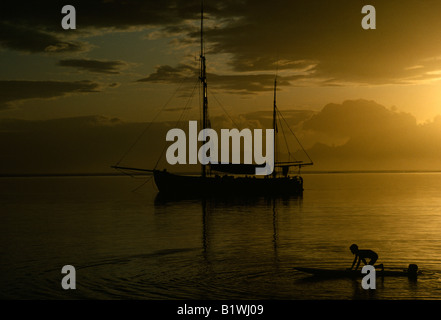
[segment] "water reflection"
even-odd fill
[[[280,197],[276,198],[202,199],[171,199],[158,194],[154,188],[131,193],[134,182],[121,177],[10,179],[2,180],[2,222],[0,226],[3,244],[0,265],[1,297],[26,299],[43,298],[73,298],[60,287],[60,266],[70,263],[78,269],[77,297],[97,299],[314,299],[441,299],[441,244],[439,233],[441,222],[439,190],[441,183],[440,174],[385,175],[385,174],[308,175],[307,189],[302,198]],[[361,280],[340,279],[336,280],[308,279],[306,275],[293,270],[293,266],[324,267],[349,267],[353,259],[347,247],[354,242],[376,250],[387,267],[405,268],[409,263],[416,263],[423,272],[416,282],[400,277],[377,278],[376,292],[368,292],[361,288]]]
[[[157,213],[165,213],[164,208],[172,206],[184,206],[190,203],[196,207],[200,207],[202,231],[201,229],[202,249],[205,257],[207,257],[207,253],[209,249],[210,239],[210,230],[215,222],[211,217],[217,210],[227,211],[233,213],[242,210],[248,210],[251,212],[258,210],[260,214],[263,210],[272,216],[272,239],[271,239],[274,255],[274,261],[278,260],[277,250],[278,250],[279,235],[278,209],[282,207],[290,208],[295,213],[296,209],[301,209],[303,202],[302,195],[265,196],[249,196],[227,197],[223,196],[211,197],[193,197],[174,195],[169,195],[158,193],[155,198],[154,205]]]
[[[435,235],[440,219],[439,214],[432,209],[440,202],[430,195],[426,207],[415,206],[415,194],[401,191],[401,186],[415,185],[417,176],[353,175],[319,175],[308,177],[308,188],[303,197],[202,198],[184,199],[157,194],[154,207],[156,213],[162,213],[161,223],[176,226],[177,218],[183,223],[192,218],[192,227],[182,228],[181,236],[189,237],[189,230],[196,246],[202,253],[199,267],[210,267],[200,275],[214,280],[218,288],[229,289],[233,286],[240,293],[247,292],[240,297],[249,297],[250,284],[248,278],[257,276],[260,282],[254,281],[254,297],[271,297],[342,299],[391,299],[415,297],[439,297],[438,287],[439,277],[427,281],[427,274],[415,281],[405,278],[377,277],[377,288],[374,293],[361,287],[361,279],[336,279],[309,278],[304,274],[293,272],[293,266],[302,266],[332,268],[348,268],[352,260],[347,248],[353,242],[359,242],[365,247],[371,247],[379,252],[381,261],[389,268],[404,268],[410,263],[416,263],[425,271],[436,266],[440,246]],[[400,189],[393,193],[396,180],[409,179],[399,184]],[[364,183],[361,191],[360,184],[361,177]],[[184,217],[179,217],[180,212],[185,213]],[[213,287],[216,296],[220,293]]]

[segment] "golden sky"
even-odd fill
[[[402,158],[404,148],[420,161],[422,154],[433,159],[417,168],[441,168],[431,147],[441,138],[440,121],[437,117],[441,112],[441,1],[368,1],[376,10],[376,30],[364,30],[361,26],[363,1],[288,1],[238,0],[218,1],[205,0],[205,40],[211,116],[222,116],[223,109],[236,118],[265,122],[265,117],[255,112],[271,111],[274,75],[278,75],[278,107],[283,111],[302,110],[301,117],[293,119],[292,127],[298,129],[307,147],[332,169],[330,152],[336,160],[346,152],[366,160],[366,149],[387,158]],[[31,1],[1,2],[0,7],[0,144],[4,151],[0,156],[1,172],[92,171],[105,171],[108,166],[104,159],[115,160],[138,135],[143,123],[151,121],[162,107],[166,109],[157,120],[172,122],[178,119],[192,92],[196,91],[190,115],[199,116],[196,84],[198,71],[200,1],[116,0],[69,1],[76,9],[76,30],[64,30],[61,26],[63,4],[58,1]],[[394,139],[388,142],[398,149],[393,151],[382,142],[376,151],[374,141],[363,142],[368,136],[377,139],[380,134],[403,138],[402,132],[417,131],[413,137],[415,146],[428,145],[426,150],[413,150],[411,145],[400,146],[403,139]],[[358,129],[370,116],[375,123],[364,131]],[[97,144],[103,147],[98,156],[95,152]],[[25,159],[30,157],[36,160],[32,166]],[[397,162],[382,167],[397,168]],[[356,114],[367,114],[363,119],[357,119]],[[85,154],[84,159],[78,159],[78,153]],[[409,167],[401,161],[402,168]]]

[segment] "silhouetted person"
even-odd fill
[[[378,255],[377,253],[373,251],[368,249],[360,250],[356,244],[352,244],[350,247],[351,252],[355,255],[355,257],[351,267],[349,270],[352,270],[356,262],[357,262],[357,264],[354,270],[357,270],[362,260],[365,265],[370,265],[374,266],[374,264],[378,259]],[[367,264],[366,260],[368,257],[370,260]],[[379,267],[383,268],[383,264],[381,264],[377,267]]]

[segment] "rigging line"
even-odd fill
[[[203,113],[201,101],[202,93],[201,94],[202,88],[201,84],[200,86],[199,84],[199,88],[198,92],[199,96],[198,102],[199,110],[199,118],[201,123],[202,123]],[[199,83],[199,80],[198,81]]]
[[[134,177],[134,175],[129,173],[129,172],[124,171],[119,169],[116,170],[118,171],[125,175],[132,177]]]
[[[280,126],[282,130],[282,132],[286,146],[288,153],[289,158],[288,158],[290,162],[290,160],[292,155],[291,154],[291,153],[287,139],[286,135],[285,134],[284,125],[283,127],[282,122],[280,122]],[[293,157],[294,159],[296,158],[294,157]]]
[[[238,129],[239,127],[232,117],[229,114],[217,98],[215,94],[213,93],[211,94],[212,96],[216,101],[225,113],[227,116]]]
[[[131,173],[131,171],[125,171],[118,168],[116,170],[123,174],[131,177],[132,178],[137,179],[141,179],[143,178],[138,178],[137,175]]]
[[[135,140],[125,153],[124,153],[120,159],[115,165],[119,165],[124,159],[132,150],[139,141],[144,135],[154,122],[165,109],[177,93],[181,88],[184,82],[190,78],[192,77],[185,77],[187,78],[183,78],[178,87],[168,100],[161,108],[156,114],[146,127],[141,133]]]
[[[198,85],[198,80],[195,85],[189,99],[184,107],[184,108],[180,116],[175,125],[175,127],[177,127],[184,117],[185,113],[189,110],[188,106],[189,106],[194,96],[194,92],[197,85]],[[162,158],[167,147],[167,144],[165,144],[165,145],[161,152],[155,165],[153,169],[154,170],[156,169],[159,163]],[[183,124],[180,126],[183,127]]]
[[[184,107],[180,116],[175,125],[175,127],[178,127],[178,124],[180,129],[184,129],[184,120],[187,119],[187,114],[188,116],[190,109],[191,111],[191,107],[189,107],[194,97],[195,88],[197,84],[198,83],[196,83]],[[181,123],[181,124],[178,123],[182,122]]]
[[[194,93],[196,89],[199,85],[199,78],[196,82],[196,83],[193,88],[192,92],[189,99],[184,107],[184,109],[181,114],[175,125],[176,128],[181,121],[186,111],[187,111],[191,101],[194,96]],[[155,170],[159,163],[167,147],[167,145],[166,143],[153,169],[154,170]]]
[[[301,143],[295,134],[291,129],[288,123],[281,113],[280,112],[279,110],[280,117],[284,120],[287,125],[288,128],[293,135],[303,151],[306,155],[311,163],[313,163],[312,159],[311,159]]]
[[[140,185],[131,191],[134,192],[135,192],[146,184],[150,181],[152,180],[153,176],[150,176],[149,178]]]

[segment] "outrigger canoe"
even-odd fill
[[[334,278],[355,278],[367,276],[364,274],[359,270],[333,269],[317,268],[300,267],[296,267],[293,269],[319,277]],[[389,276],[394,277],[405,277],[414,278],[421,273],[416,265],[411,264],[407,269],[399,270],[376,270],[376,276],[379,277]]]

